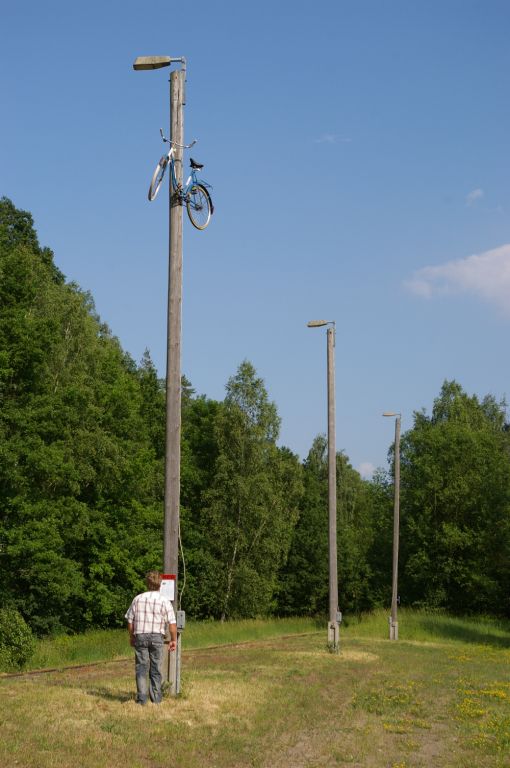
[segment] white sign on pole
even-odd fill
[[[163,574],[160,589],[160,593],[172,601],[175,599],[175,586],[176,576],[173,574]]]

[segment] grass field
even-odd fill
[[[27,669],[37,669],[118,659],[132,656],[132,650],[129,645],[127,631],[123,630],[91,631],[75,636],[63,636],[39,641],[35,654]],[[252,620],[229,622],[188,622],[183,637],[184,646],[188,649],[195,649],[213,645],[222,645],[291,634],[298,634],[317,630],[320,626],[315,619],[298,618],[278,620]]]
[[[510,768],[510,635],[508,625],[488,620],[463,620],[421,613],[400,612],[400,641],[390,643],[385,613],[350,623],[341,630],[341,651],[337,656],[327,652],[325,626],[319,632],[313,622],[246,622],[236,625],[198,625],[183,637],[182,695],[177,699],[165,699],[161,706],[138,707],[134,702],[133,662],[123,640],[126,658],[90,667],[14,678],[0,677],[0,765],[45,768],[52,766],[91,768],[151,768],[211,766],[269,768],[312,766],[353,766],[367,768],[467,768]]]

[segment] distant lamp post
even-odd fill
[[[389,636],[390,640],[398,640],[398,623],[397,614],[398,592],[398,563],[399,541],[399,507],[400,485],[400,438],[401,414],[394,412],[384,412],[383,417],[395,417],[395,434],[394,457],[394,515],[393,538],[393,554],[392,587],[391,615],[389,621]]]
[[[328,503],[329,525],[329,612],[328,635],[328,647],[333,652],[339,652],[339,625],[340,615],[338,607],[338,581],[337,558],[337,509],[336,486],[336,456],[335,433],[335,363],[334,358],[335,336],[335,321],[313,320],[307,323],[308,328],[314,328],[328,326],[327,331],[327,380],[328,402]]]

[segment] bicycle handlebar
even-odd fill
[[[163,141],[172,145],[173,146],[185,149],[188,149],[194,146],[197,142],[195,138],[190,144],[186,145],[177,143],[166,138],[163,133],[163,131],[160,127],[160,133]]]

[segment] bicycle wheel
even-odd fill
[[[213,209],[211,199],[207,190],[201,184],[195,184],[186,196],[186,206],[188,215],[191,222],[197,229],[202,230],[206,228],[209,223]]]
[[[149,201],[154,200],[158,193],[162,183],[165,172],[168,162],[168,157],[164,156],[166,157],[162,157],[155,169],[151,182],[149,189],[148,196]]]

